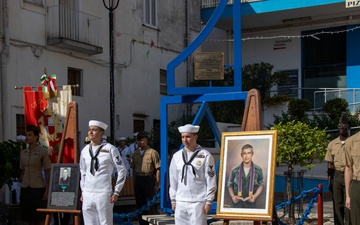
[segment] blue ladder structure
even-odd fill
[[[167,93],[174,96],[168,96],[160,98],[160,138],[161,136],[160,145],[161,169],[160,197],[160,206],[161,210],[168,214],[172,213],[171,204],[168,193],[169,182],[168,175],[169,160],[168,155],[168,112],[167,107],[171,104],[196,103],[202,103],[193,122],[194,125],[198,125],[205,116],[207,119],[214,134],[216,140],[221,146],[221,134],[217,128],[216,123],[206,102],[211,102],[235,100],[242,100],[246,101],[247,93],[242,91],[242,78],[241,71],[242,67],[241,48],[241,10],[240,0],[235,0],[233,3],[234,59],[234,85],[225,87],[193,87],[176,87],[175,82],[175,69],[195,51],[210,33],[226,8],[228,0],[220,0],[213,14],[205,26],[196,38],[174,59],[167,65]],[[212,213],[216,208],[216,201],[212,206]],[[218,164],[215,169],[218,173]]]

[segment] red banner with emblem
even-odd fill
[[[60,143],[66,117],[67,107],[72,98],[71,90],[71,86],[63,86],[63,90],[58,90],[57,96],[49,99],[48,96],[44,96],[42,87],[38,87],[38,89],[34,91],[32,87],[26,86],[24,88],[24,97],[25,119],[26,125],[33,124],[39,127],[40,133],[39,142],[44,148],[48,149],[52,163],[56,163],[59,151]],[[73,143],[67,141],[64,146],[64,150],[63,163],[74,163],[74,148]]]

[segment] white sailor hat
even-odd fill
[[[117,141],[125,141],[126,139],[126,137],[121,136],[117,138]]]
[[[16,140],[19,141],[25,141],[26,139],[27,138],[23,135],[18,135],[17,137],[16,135]]]
[[[89,123],[89,127],[92,126],[96,126],[101,128],[105,130],[107,129],[108,125],[100,121],[94,120],[90,120]]]
[[[140,133],[138,132],[133,133],[133,136],[136,137],[138,137],[136,136]]]
[[[197,125],[187,124],[186,125],[178,127],[179,132],[182,133],[197,133],[199,130],[200,126]]]

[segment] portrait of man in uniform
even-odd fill
[[[59,185],[64,186],[69,186],[70,184],[70,180],[71,168],[69,167],[61,167],[60,170]]]
[[[231,198],[231,207],[242,208],[258,208],[256,201],[261,194],[264,187],[264,183],[263,174],[261,166],[256,165],[253,161],[254,151],[253,147],[249,144],[244,144],[238,151],[241,156],[242,160],[238,165],[234,166],[231,170],[230,176],[227,182],[227,186],[228,192]]]
[[[277,131],[247,131],[243,132],[222,132],[222,140],[220,160],[219,177],[217,208],[217,214],[233,216],[237,217],[241,220],[243,216],[254,215],[254,218],[272,216],[273,206],[273,198],[274,182],[270,182],[275,179],[276,157],[276,141]]]

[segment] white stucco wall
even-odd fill
[[[101,25],[99,32],[103,53],[90,56],[83,53],[51,46],[47,46],[46,7],[50,7],[58,4],[56,0],[46,0],[44,6],[39,6],[18,1],[7,0],[9,12],[7,33],[10,41],[8,57],[3,62],[2,84],[3,94],[3,110],[2,127],[4,140],[13,139],[16,135],[15,113],[23,113],[23,90],[14,90],[14,86],[39,86],[44,66],[49,74],[57,73],[57,85],[67,85],[67,67],[81,69],[83,73],[81,88],[82,88],[82,97],[73,96],[73,100],[78,103],[80,142],[84,139],[87,131],[87,124],[90,119],[98,119],[110,124],[110,108],[109,25],[109,12],[104,6],[102,1],[81,1],[75,6],[77,10],[102,18]],[[189,43],[195,38],[200,29],[200,2],[189,2],[188,15],[189,19],[187,28],[185,24],[185,3],[181,2],[175,3],[171,1],[163,2],[157,6],[158,13],[157,30],[143,25],[143,1],[137,0],[135,1],[121,1],[118,8],[114,12],[114,67],[115,116],[119,114],[119,126],[115,126],[115,137],[120,135],[133,137],[133,113],[142,113],[150,116],[144,119],[146,131],[151,131],[154,119],[160,119],[160,69],[166,69],[167,64],[179,54],[185,47],[186,27],[188,32]],[[188,72],[192,66],[191,60],[189,67],[184,62],[176,70],[176,84],[186,85]],[[181,104],[169,107],[169,121],[181,118],[184,111],[185,106]],[[0,20],[4,20],[5,16],[2,12]],[[154,41],[154,46],[150,48],[150,41]],[[110,135],[110,129],[105,134]],[[3,41],[0,46],[3,47]]]

